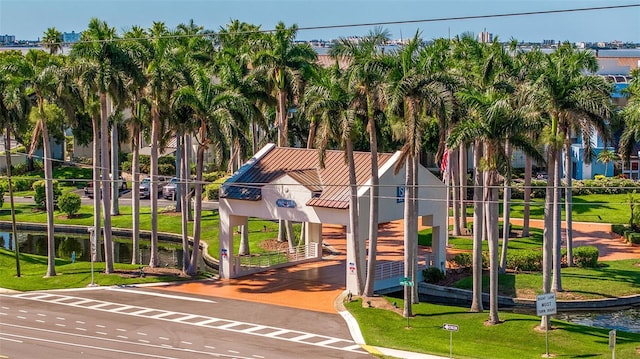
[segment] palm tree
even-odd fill
[[[640,70],[636,69],[631,72],[632,80],[625,91],[629,99],[627,106],[621,111],[621,116],[623,119],[625,124],[624,129],[619,142],[619,152],[621,157],[626,161],[629,159],[629,155],[633,152],[637,143],[640,142]]]
[[[262,76],[266,78],[275,92],[275,96],[277,100],[276,115],[276,125],[278,129],[278,146],[288,146],[288,107],[292,100],[301,94],[300,90],[307,71],[314,67],[317,59],[317,53],[307,44],[297,44],[293,42],[297,33],[297,24],[288,28],[280,21],[272,34],[266,34],[261,42],[261,47],[253,56],[252,63],[256,76]]]
[[[27,115],[31,110],[31,102],[28,97],[25,89],[26,83],[22,77],[28,74],[28,69],[22,55],[18,53],[6,52],[0,57],[0,128],[4,128],[6,164],[12,223],[12,236],[14,240],[14,251],[16,263],[16,276],[21,277],[19,248],[17,238],[17,233],[12,179],[11,148],[11,133],[19,131],[20,124],[25,124]]]
[[[43,47],[49,50],[49,55],[54,55],[62,51],[62,44],[63,40],[62,33],[54,27],[51,27],[46,30],[42,39],[41,43]]]
[[[80,82],[84,88],[98,94],[100,106],[100,162],[93,165],[101,167],[102,197],[102,204],[104,216],[104,231],[105,273],[113,273],[113,248],[111,228],[111,216],[109,212],[111,205],[111,182],[109,178],[108,120],[107,95],[121,99],[124,92],[125,76],[136,78],[140,76],[138,68],[128,52],[123,49],[116,41],[117,37],[115,29],[108,26],[106,22],[93,18],[89,22],[88,29],[82,33],[82,41],[75,44],[71,51],[71,57],[78,59],[78,67]],[[96,190],[99,188],[98,183],[94,183]],[[117,174],[113,174],[116,179]]]
[[[400,117],[400,124],[397,128],[396,137],[403,139],[405,143],[401,151],[401,159],[395,169],[396,173],[405,166],[405,219],[404,245],[405,249],[405,277],[414,278],[417,267],[417,220],[418,198],[417,183],[418,160],[423,148],[423,133],[433,117],[443,121],[450,116],[453,97],[448,85],[451,81],[440,73],[434,72],[433,52],[427,51],[420,53],[421,41],[417,32],[413,39],[399,51],[390,55],[393,63],[389,78],[389,109],[392,115]],[[403,314],[408,317],[412,315],[411,304],[417,300],[411,287],[405,286],[405,305]],[[375,267],[370,264],[376,260],[370,257],[368,269],[374,271]],[[375,243],[370,242],[370,247],[375,247]],[[367,275],[368,283],[371,276]],[[372,284],[368,288],[372,291]],[[439,66],[434,66],[439,70]]]
[[[160,138],[166,123],[163,119],[170,110],[170,99],[180,82],[178,63],[176,59],[176,41],[163,22],[155,22],[150,30],[150,55],[148,64],[145,70],[147,85],[145,92],[151,103],[151,159],[150,168],[151,186],[150,190],[151,212],[151,252],[149,266],[153,268],[158,265],[158,249],[157,222],[158,200],[157,196],[158,190],[158,162]]]
[[[591,152],[591,134],[596,131],[608,139],[606,120],[612,114],[609,103],[610,86],[600,77],[585,75],[584,71],[596,72],[597,64],[594,55],[590,52],[576,50],[570,44],[566,43],[560,46],[558,50],[546,56],[540,72],[534,74],[535,78],[532,104],[537,104],[550,120],[547,144],[550,152],[547,161],[549,168],[549,180],[547,186],[547,200],[545,204],[545,253],[548,261],[543,267],[543,289],[545,293],[551,291],[562,291],[560,268],[561,260],[560,245],[561,241],[560,230],[559,187],[560,181],[559,164],[563,142],[567,151],[565,169],[567,176],[567,188],[565,197],[567,202],[567,258],[571,261],[572,238],[571,211],[571,153],[567,138],[572,130],[582,134],[586,154]],[[553,278],[551,278],[551,268],[553,268]]]
[[[202,68],[195,68],[192,73],[193,85],[183,87],[176,92],[173,100],[176,105],[185,106],[191,108],[197,131],[196,139],[198,146],[196,160],[195,199],[193,241],[193,248],[198,248],[200,239],[201,225],[201,210],[204,156],[205,151],[211,147],[219,153],[227,145],[229,140],[226,135],[238,123],[234,121],[238,113],[250,117],[250,111],[244,98],[229,90],[222,84],[214,84],[210,73]],[[188,274],[195,274],[197,269],[197,251],[193,250],[190,266],[186,269]]]
[[[30,85],[30,90],[34,96],[36,106],[31,112],[30,117],[34,118],[36,122],[31,141],[30,156],[35,151],[39,144],[38,137],[42,138],[46,198],[48,249],[48,256],[46,277],[56,276],[55,263],[54,220],[53,216],[54,210],[53,175],[51,156],[50,136],[47,123],[51,114],[47,111],[51,103],[48,99],[55,99],[60,76],[61,63],[52,56],[40,50],[30,50],[25,56],[25,61],[28,68],[25,79]]]
[[[606,149],[604,149],[598,153],[597,158],[598,161],[605,164],[605,169],[604,176],[607,177],[608,175],[608,171],[609,163],[619,160],[619,156],[613,151],[605,148]]]
[[[378,152],[376,122],[376,112],[383,108],[382,103],[384,96],[382,92],[386,73],[385,67],[380,57],[379,47],[389,41],[389,32],[380,28],[376,28],[358,42],[353,42],[349,39],[341,38],[337,44],[331,48],[329,53],[333,58],[349,61],[347,72],[350,90],[362,98],[361,103],[365,104],[367,124],[367,130],[369,137],[371,156],[371,173],[369,231],[369,262],[375,257],[376,248],[372,245],[377,243],[378,219],[378,193],[379,189],[378,166]],[[362,263],[356,263],[357,268],[363,268]],[[367,283],[372,283],[374,279],[367,279]],[[367,288],[370,292],[373,290]]]

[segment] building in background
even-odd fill
[[[12,44],[16,42],[15,37],[14,35],[10,35],[4,34],[6,35],[0,35],[0,44]]]
[[[80,39],[81,33],[75,33],[73,30],[71,33],[65,32],[64,31],[62,35],[64,44],[65,43],[75,43],[79,41]]]

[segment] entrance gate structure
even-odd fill
[[[345,269],[346,290],[355,293],[357,288],[356,273],[365,278],[365,240],[368,236],[370,173],[370,152],[354,152],[358,192],[359,220],[359,264],[352,249],[353,232],[349,226],[349,207],[350,189],[347,163],[343,151],[324,151],[324,166],[320,166],[320,151],[313,149],[285,148],[269,144],[263,148],[221,186],[219,204],[220,226],[220,276],[227,279],[240,277],[266,268],[259,266],[244,269],[240,260],[234,252],[233,233],[236,226],[247,226],[249,216],[270,220],[285,220],[303,223],[305,244],[301,249],[305,261],[322,260],[322,224],[338,224],[346,227],[347,248]],[[422,224],[433,227],[431,265],[444,270],[446,261],[447,212],[445,185],[424,167],[418,166],[418,214],[422,219]],[[402,219],[404,211],[404,167],[395,174],[394,169],[400,158],[400,152],[378,154],[379,172],[379,223]]]

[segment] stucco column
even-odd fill
[[[305,240],[307,244],[318,243],[318,248],[317,259],[322,259],[322,224],[316,223],[306,222],[305,226]]]
[[[221,200],[220,215],[219,248],[220,248],[219,259],[219,273],[220,277],[225,279],[234,278],[238,276],[237,268],[235,266],[235,257],[233,251],[234,246],[233,233],[233,227],[240,225],[246,225],[249,219],[245,216],[228,215],[228,208]]]
[[[428,215],[422,216],[422,226],[432,226],[432,257],[433,265],[444,272],[446,265],[446,252],[447,234],[447,230],[441,230],[446,224],[445,216]]]

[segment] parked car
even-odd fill
[[[172,177],[166,185],[162,187],[162,194],[163,198],[168,199],[175,199],[176,188],[178,183],[178,178],[176,177]]]
[[[87,197],[92,198],[93,198],[94,189],[93,186],[93,181],[89,181],[84,188],[84,193]],[[119,178],[115,185],[117,185],[120,192],[121,192],[127,189],[127,183],[122,176],[119,176]],[[110,179],[112,178],[111,174],[110,176],[109,175]]]
[[[150,198],[151,184],[151,177],[145,177],[141,182],[139,188],[139,194],[140,198]],[[163,176],[159,176],[157,177],[158,187],[158,193],[162,192],[163,187],[167,184],[167,178]]]

